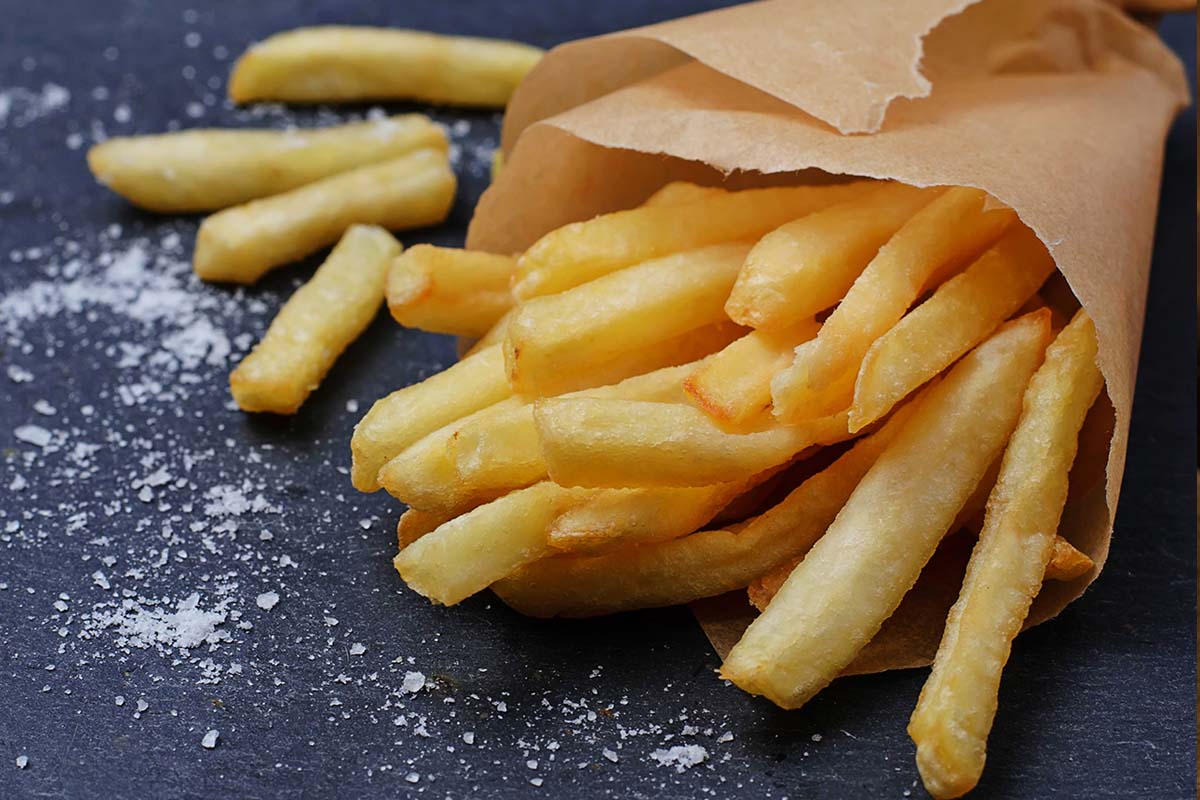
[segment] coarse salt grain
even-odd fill
[[[209,729],[204,735],[201,741],[201,746],[206,749],[214,749],[217,745],[220,734],[218,730],[214,729]]]

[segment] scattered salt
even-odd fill
[[[415,671],[406,672],[401,685],[401,691],[407,694],[413,694],[422,690],[426,685],[426,678],[423,673]],[[350,653],[354,654],[353,646]]]
[[[219,731],[214,729],[209,729],[204,735],[201,741],[201,746],[206,749],[214,749],[217,745],[219,737]]]
[[[694,744],[678,745],[665,749],[656,749],[649,756],[661,766],[672,766],[681,773],[688,769],[701,763],[707,759],[707,750],[702,746]]]
[[[349,653],[350,655],[355,656],[361,655],[365,653],[367,648],[361,643],[355,642],[350,646]]]
[[[256,605],[261,609],[269,611],[277,605],[281,597],[277,592],[271,591],[259,594],[256,598]]]
[[[27,424],[18,427],[14,431],[14,435],[17,440],[39,447],[44,448],[51,443],[53,437],[50,431],[40,426],[32,424]]]
[[[21,755],[16,758],[15,762],[18,769],[24,769],[28,766],[29,760],[28,756],[24,755]]]

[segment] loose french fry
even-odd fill
[[[523,614],[539,617],[580,617],[685,603],[739,589],[776,565],[802,555],[824,533],[863,476],[906,423],[919,398],[897,410],[879,430],[860,440],[829,467],[806,480],[778,505],[747,523],[701,532],[673,540],[620,549],[597,556],[560,556],[532,563],[492,587],[505,603]]]
[[[91,148],[87,156],[89,168],[97,181],[141,208],[162,213],[184,213],[217,210],[282,192],[365,165],[389,160],[426,147],[446,152],[448,144],[443,130],[422,114],[408,115],[317,129],[255,130],[204,129],[145,136],[112,138]]]
[[[754,328],[780,329],[796,324],[837,303],[888,239],[918,211],[936,197],[940,189],[922,189],[897,183],[885,183],[876,186],[872,192],[787,223],[762,237],[750,253],[725,306],[731,319]]]
[[[836,384],[846,372],[856,371],[870,345],[899,321],[933,275],[960,267],[994,244],[1016,217],[1015,212],[1005,207],[989,207],[988,195],[980,190],[957,187],[947,190],[911,217],[877,253],[824,323],[816,337],[796,349],[794,362],[775,379],[775,412],[783,419],[797,421],[806,413],[816,416],[845,408],[849,398],[830,397],[826,387]]]
[[[236,63],[229,81],[229,96],[238,103],[266,100],[309,103],[404,99],[456,105],[503,108],[517,85],[542,56],[542,50],[522,43],[491,39],[447,36],[410,30],[340,26],[323,26],[297,29],[275,35],[251,47]]]
[[[862,196],[875,185],[869,181],[835,185],[757,189],[719,194],[688,205],[657,205],[610,213],[552,230],[535,243],[519,258],[513,293],[522,300],[569,289],[625,267],[674,253],[735,241],[752,241],[780,225],[824,207]]]
[[[705,326],[727,320],[722,307],[748,249],[745,245],[727,244],[671,255],[624,269],[556,295],[536,298],[520,305],[509,322],[504,348],[509,379],[517,393],[543,395],[558,394],[567,380],[627,354],[655,349],[660,343]]]
[[[390,313],[402,325],[427,331],[469,337],[483,337],[512,308],[513,300],[509,286],[516,259],[501,255],[421,244],[410,248],[393,261],[387,277],[387,302]]]
[[[495,345],[468,357],[419,383],[400,389],[377,401],[357,425],[351,440],[353,461],[351,475],[353,485],[360,491],[370,492],[378,489],[377,473],[386,462],[427,434],[452,421],[511,396],[511,391],[504,373],[503,354],[499,346]]]
[[[895,403],[932,376],[940,372],[983,339],[1027,300],[1054,270],[1053,260],[1032,231],[1020,225],[1013,229],[961,274],[947,281],[929,299],[913,310],[869,348],[859,369],[850,416],[851,430],[857,430],[883,415]]]
[[[677,181],[666,184],[649,197],[642,205],[642,207],[681,205],[700,201],[723,194],[727,194],[727,191],[718,187],[707,187],[685,181]]]
[[[1039,312],[1010,323],[966,357],[929,394],[900,433],[859,484],[824,536],[816,543],[785,582],[766,611],[752,623],[724,661],[722,675],[750,693],[763,695],[784,708],[798,708],[838,675],[894,611],[913,584],[957,514],[1016,426],[1025,387],[1038,365],[1050,334],[1048,313]]]
[[[820,326],[813,320],[807,320],[781,332],[752,331],[729,345],[704,363],[685,381],[684,388],[692,401],[719,424],[730,426],[742,425],[762,415],[771,405],[771,380],[774,375],[788,366],[795,357],[795,348],[815,336]]]
[[[423,149],[390,161],[365,166],[315,181],[287,192],[221,211],[205,219],[198,231],[194,256],[194,270],[203,280],[252,283],[273,268],[305,256],[333,242],[352,224],[372,224],[395,230],[434,225],[444,220],[453,201],[456,182],[445,153],[434,149]]]
[[[396,556],[393,564],[410,588],[438,603],[452,605],[500,580],[525,564],[538,560],[552,552],[546,537],[546,530],[553,518],[566,509],[588,498],[593,492],[581,489],[566,489],[547,481],[507,495],[453,519],[409,545]]]
[[[849,439],[845,414],[819,420],[803,426],[773,426],[752,433],[734,434],[723,432],[704,413],[688,405],[579,397],[542,399],[535,404],[534,416],[550,478],[562,485],[604,487],[663,486],[703,486],[735,480],[785,463],[810,446]]]
[[[401,516],[397,524],[397,541],[399,549],[402,550],[413,542],[436,529],[454,517],[409,508]]]
[[[274,319],[263,339],[230,375],[231,393],[243,411],[294,414],[316,388],[342,352],[370,323],[382,303],[384,281],[388,265],[402,251],[399,243],[385,230],[371,226],[355,225],[349,229],[311,279],[290,298]],[[330,309],[338,309],[338,314],[329,314]]]
[[[1000,474],[990,497],[984,527],[970,560],[959,598],[951,610],[934,664],[908,727],[917,748],[917,764],[927,790],[935,798],[957,798],[975,786],[984,768],[987,738],[995,715],[1002,669],[1042,582],[1067,494],[1069,474],[1078,447],[1078,435],[1088,411],[1104,383],[1096,363],[1097,349],[1094,325],[1081,311],[1046,350],[1045,362],[1029,382],[1019,422],[1005,451]]]

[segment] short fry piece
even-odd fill
[[[675,254],[624,269],[559,294],[533,299],[519,306],[509,323],[504,348],[509,379],[517,393],[545,396],[560,392],[566,380],[630,353],[652,350],[663,342],[704,326],[727,320],[722,307],[748,249],[746,245],[729,244]]]
[[[236,403],[243,411],[293,414],[319,384],[342,351],[361,334],[375,316],[382,301],[384,279],[388,265],[401,251],[399,243],[385,230],[371,226],[356,225],[350,228],[311,279],[290,298],[276,316],[262,340],[230,375],[230,387]]]
[[[379,489],[377,473],[386,462],[427,434],[448,423],[511,396],[511,390],[504,374],[502,351],[497,344],[466,358],[421,382],[398,390],[377,401],[357,425],[351,440],[353,460],[351,474],[353,484],[359,491],[370,492]]]
[[[893,404],[934,375],[940,372],[983,339],[1033,295],[1054,269],[1054,263],[1046,249],[1031,230],[1022,226],[1012,230],[962,273],[946,282],[929,299],[913,310],[869,348],[859,370],[850,417],[851,430],[857,430],[886,413]]]
[[[408,115],[316,129],[254,130],[200,129],[155,135],[112,138],[89,149],[87,163],[97,181],[141,208],[162,213],[184,213],[217,210],[293,189],[319,179],[425,148],[447,151],[448,144],[443,130],[422,114]]]
[[[641,207],[682,205],[700,201],[728,192],[718,187],[707,187],[685,181],[674,181],[663,186],[653,194],[643,203]]]
[[[369,165],[318,180],[291,191],[230,208],[208,217],[199,228],[193,261],[196,274],[204,280],[253,283],[272,268],[294,261],[336,241],[352,223],[374,224],[393,230],[435,225],[445,219],[454,198],[456,182],[444,152],[426,148],[387,162]]]
[[[876,184],[867,181],[848,184],[760,189],[723,193],[686,205],[655,205],[610,213],[553,230],[534,243],[519,260],[514,292],[522,300],[563,291],[617,270],[665,255],[727,242],[754,240],[780,225],[831,204],[859,197]]]
[[[410,588],[438,603],[451,606],[510,574],[523,565],[551,553],[546,537],[546,529],[556,515],[592,495],[588,490],[566,489],[546,481],[500,498],[453,519],[409,545],[396,556],[393,564]]]
[[[782,419],[797,421],[806,413],[816,415],[836,410],[843,398],[830,398],[826,389],[849,371],[856,370],[870,345],[897,323],[934,275],[972,260],[997,240],[1017,216],[1009,207],[988,208],[988,194],[976,189],[957,187],[947,190],[911,217],[878,252],[825,322],[815,338],[796,349],[794,363],[774,380],[775,412]]]
[[[503,108],[519,82],[541,58],[542,50],[525,44],[492,39],[447,36],[410,30],[341,26],[306,27],[277,34],[251,47],[236,63],[229,81],[229,96],[237,103],[266,100],[309,103],[407,99],[455,105]]]
[[[1038,365],[1049,334],[1049,313],[1036,313],[1010,323],[966,357],[929,393],[900,433],[859,484],[830,527],[791,574],[765,612],[752,623],[722,665],[722,675],[750,693],[763,695],[784,708],[798,708],[839,674],[899,605],[987,468],[999,454],[1017,422],[1024,388]]]
[[[795,357],[795,348],[802,343],[811,340],[820,327],[814,320],[808,320],[780,332],[752,331],[705,361],[685,382],[685,390],[694,403],[719,424],[734,426],[743,424],[761,415],[771,406],[771,380],[774,375],[787,367]]]
[[[1055,543],[1055,534],[1067,496],[1069,472],[1077,451],[1079,430],[1104,381],[1096,364],[1097,348],[1094,325],[1081,311],[1046,350],[1045,362],[1033,377],[1025,394],[1021,418],[1006,449],[997,484],[989,499],[984,526],[970,560],[959,598],[950,612],[939,650],[908,727],[917,748],[917,764],[926,788],[934,798],[957,798],[975,786],[984,768],[987,738],[994,718],[1002,670],[1041,583]]]
[[[550,477],[562,485],[604,487],[657,486],[701,486],[737,480],[789,461],[807,447],[849,439],[845,414],[794,427],[774,426],[753,433],[733,434],[722,431],[704,413],[688,405],[577,397],[542,399],[535,404],[534,415]]]
[[[696,533],[673,540],[620,549],[597,556],[562,556],[532,563],[492,587],[504,602],[523,614],[539,617],[581,617],[684,603],[738,589],[781,562],[801,556],[824,533],[863,476],[905,424],[917,399],[895,413],[879,430],[861,440],[830,466],[805,481],[778,505],[746,524]]]
[[[513,301],[509,285],[516,261],[511,257],[482,252],[420,244],[410,248],[392,262],[387,278],[387,302],[390,313],[402,325],[427,331],[475,338],[484,336],[512,306]]]
[[[755,328],[779,329],[796,324],[837,303],[887,240],[918,211],[932,200],[940,190],[919,188],[897,183],[883,183],[865,196],[834,205],[783,225],[762,237],[750,253],[726,305],[730,319]]]

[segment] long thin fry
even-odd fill
[[[744,525],[704,531],[673,540],[616,550],[599,556],[562,556],[532,563],[492,587],[505,603],[524,614],[539,617],[580,617],[685,603],[740,588],[776,565],[802,555],[823,534],[862,477],[906,423],[919,399],[897,410],[878,431],[862,439],[830,466],[805,481],[778,505]]]
[[[970,561],[958,601],[951,610],[934,665],[910,721],[909,732],[917,746],[917,764],[927,790],[936,798],[956,798],[974,787],[983,771],[987,739],[995,714],[1002,669],[1039,588],[1054,547],[1055,535],[1068,491],[1070,469],[1076,453],[1080,428],[1104,381],[1096,363],[1097,349],[1094,325],[1081,311],[1048,348],[1044,364],[1029,382],[1019,423],[1005,452],[1000,474],[989,501],[985,524]]]
[[[1030,297],[1054,270],[1054,263],[1044,246],[1031,230],[1021,226],[1013,229],[964,272],[943,284],[929,299],[913,310],[869,348],[859,370],[850,417],[852,430],[857,430],[886,413],[893,404],[949,365],[988,335],[1002,321],[1010,316]]]
[[[663,342],[704,326],[727,320],[722,307],[748,249],[746,245],[726,244],[668,256],[628,268],[555,295],[533,299],[519,306],[508,326],[504,349],[508,374],[515,391],[523,394],[546,395],[557,393],[573,376],[630,353],[651,350]]]
[[[539,399],[533,412],[550,478],[563,485],[602,487],[660,486],[702,486],[733,480],[782,464],[810,446],[849,439],[845,414],[818,420],[803,426],[773,426],[752,433],[734,434],[723,432],[702,412],[688,405],[579,397]]]
[[[513,300],[509,286],[516,259],[501,255],[421,244],[410,248],[392,262],[387,279],[387,305],[392,316],[403,325],[428,331],[470,337],[482,337],[512,308]]]
[[[642,207],[683,205],[696,202],[727,193],[727,191],[718,187],[707,187],[685,181],[674,181],[663,186],[642,203]]]
[[[731,319],[754,328],[780,329],[796,324],[837,303],[886,241],[919,210],[933,199],[939,190],[918,188],[896,183],[884,183],[865,196],[838,204],[788,223],[762,237],[750,253],[725,307]]]
[[[353,484],[359,491],[370,492],[378,489],[377,473],[385,463],[425,435],[450,422],[510,396],[511,390],[504,373],[503,354],[499,345],[493,345],[416,384],[400,389],[377,401],[357,425],[351,440],[353,460],[351,474]]]
[[[750,693],[763,695],[784,708],[798,708],[835,677],[879,629],[909,591],[957,513],[1016,426],[1025,386],[1037,366],[1050,333],[1048,313],[1040,312],[1012,322],[962,360],[928,396],[901,433],[863,479],[827,531],[795,569],[765,612],[752,623],[723,663],[722,675]]]
[[[955,187],[944,192],[910,218],[874,257],[825,322],[815,338],[797,347],[793,363],[776,380],[776,411],[783,419],[800,420],[805,412],[814,415],[838,410],[843,398],[829,398],[826,388],[857,367],[871,344],[895,325],[934,275],[949,270],[975,258],[998,239],[1017,216],[1007,207],[990,207],[987,194],[977,189]]]
[[[770,188],[723,193],[686,205],[655,205],[602,215],[587,221],[569,224],[550,232],[533,244],[519,260],[514,293],[521,300],[562,291],[628,266],[670,254],[733,241],[752,241],[782,224],[832,204],[863,196],[874,184],[866,182],[838,185]]]
[[[543,55],[540,49],[520,43],[493,39],[454,37],[410,30],[343,26],[306,27],[277,34],[251,47],[235,64],[229,83],[229,96],[237,103],[265,100],[313,103],[347,101],[408,99],[456,105],[503,108],[518,83]]]
[[[276,316],[262,340],[230,375],[230,386],[234,399],[243,411],[294,414],[308,396],[319,384],[340,354],[370,323],[382,303],[384,281],[388,265],[402,251],[399,243],[386,231],[378,227],[357,225],[350,228],[312,278],[291,297]],[[331,308],[339,309],[336,315],[328,314]]]
[[[444,131],[424,115],[413,114],[317,129],[251,130],[199,129],[156,135],[112,138],[91,148],[87,156],[89,168],[98,181],[139,207],[162,213],[185,213],[216,210],[290,190],[319,179],[426,148],[447,151],[448,145]]]
[[[546,529],[555,516],[571,506],[588,498],[592,494],[589,490],[567,489],[545,482],[502,497],[453,519],[404,548],[395,558],[394,565],[410,588],[438,603],[452,605],[500,580],[525,564],[538,560],[552,552],[546,539]]]
[[[427,226],[444,221],[454,199],[456,181],[444,151],[425,149],[389,161],[368,165],[312,182],[287,192],[226,209],[205,219],[198,232],[193,262],[196,274],[204,280],[253,283],[272,268],[301,258],[334,242],[352,224],[372,224],[393,230]]]

